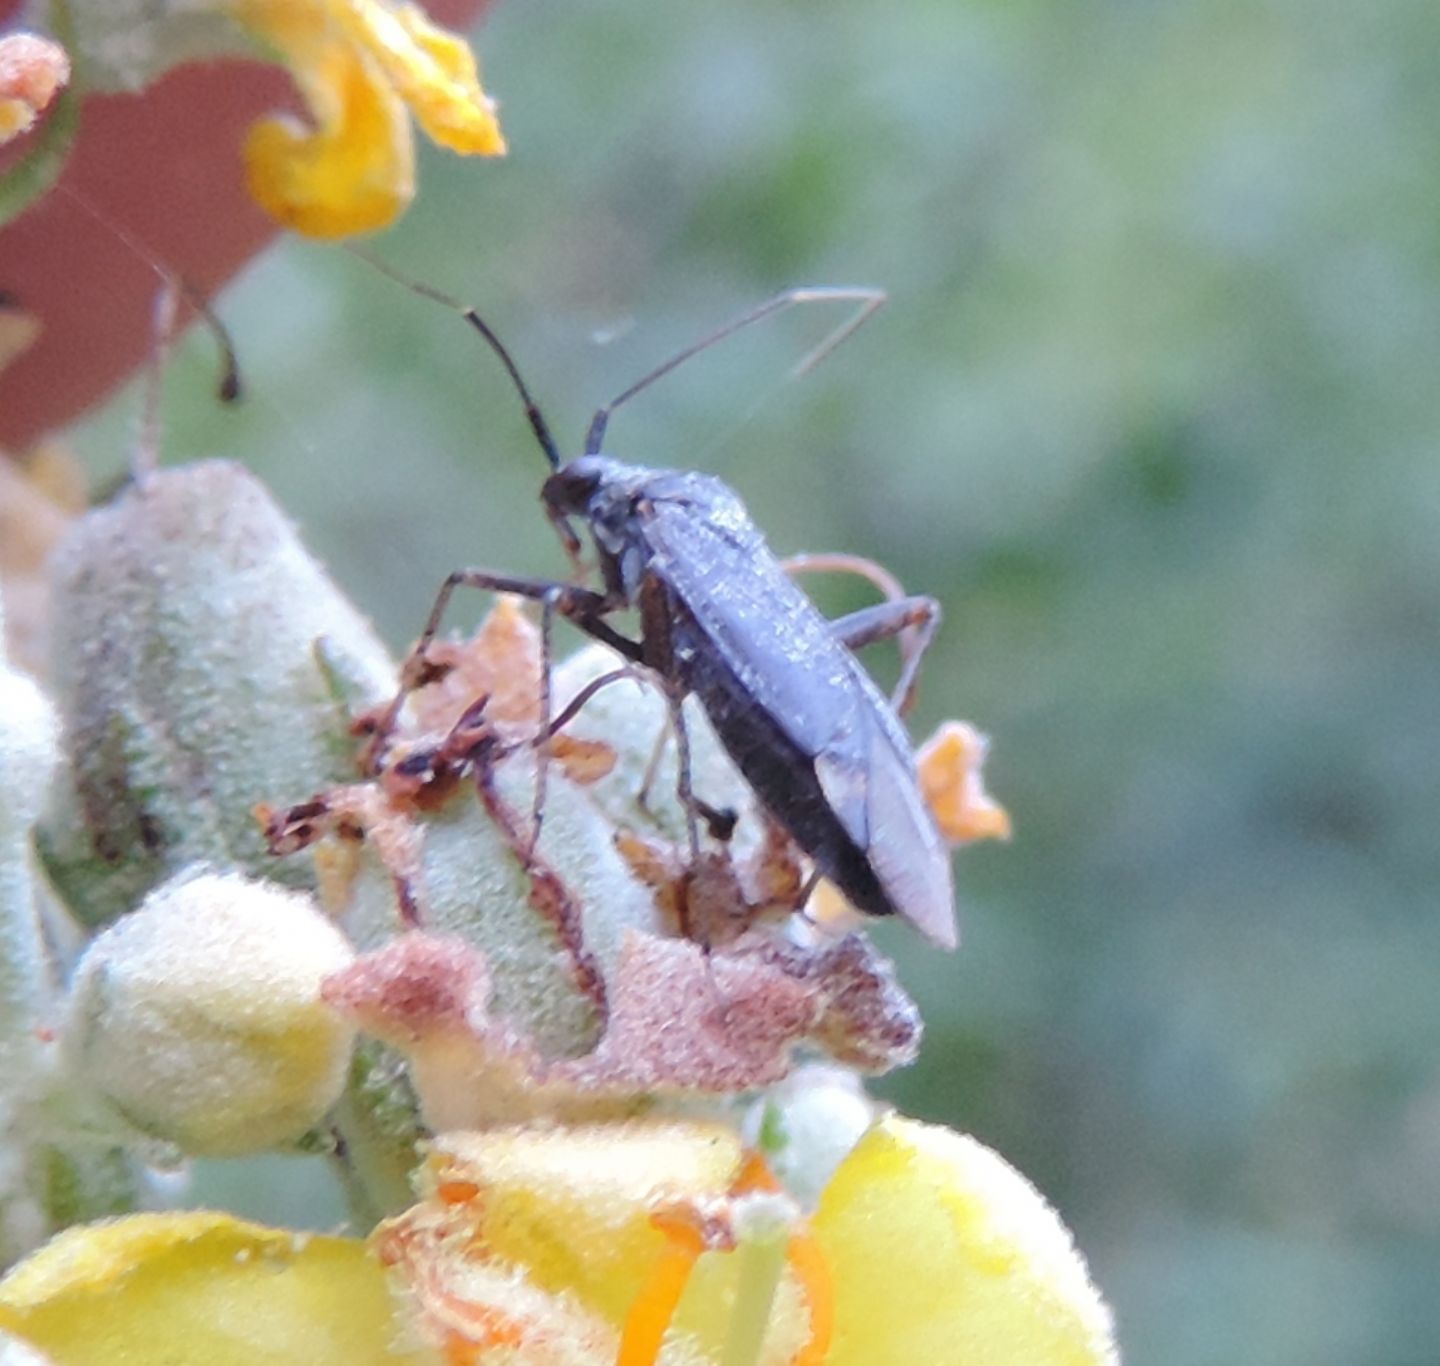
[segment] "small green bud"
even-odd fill
[[[61,1044],[73,1079],[98,1093],[135,1128],[193,1155],[234,1155],[293,1141],[319,1121],[338,1097],[346,1079],[353,1029],[321,1001],[320,982],[352,960],[349,945],[307,896],[231,874],[198,873],[179,877],[150,895],[138,910],[109,927],[87,948],[76,973]]]
[[[798,1068],[753,1105],[744,1123],[745,1138],[761,1150],[786,1189],[807,1207],[813,1208],[836,1169],[874,1122],[881,1108],[867,1096],[857,1075],[849,1069],[822,1062],[810,1062]]]

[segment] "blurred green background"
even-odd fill
[[[1435,771],[1440,762],[1440,376],[1440,8],[1406,0],[1349,6],[1185,0],[836,3],[502,0],[477,38],[514,152],[503,164],[425,153],[418,206],[379,246],[393,263],[478,305],[510,344],[557,428],[577,447],[591,410],[658,359],[781,286],[822,281],[884,284],[891,306],[804,382],[786,382],[787,366],[837,318],[792,315],[710,355],[616,417],[609,449],[644,463],[702,466],[734,484],[779,551],[843,548],[878,558],[947,611],[914,729],[960,714],[993,735],[992,786],[1015,814],[1016,840],[959,856],[963,950],[947,958],[890,926],[877,934],[922,1004],[930,1033],[921,1062],[879,1088],[910,1112],[970,1130],[1008,1155],[1060,1206],[1116,1309],[1129,1362],[1419,1366],[1440,1361],[1440,984]],[[269,254],[222,302],[246,368],[251,400],[233,413],[214,406],[207,339],[189,341],[169,378],[167,459],[228,453],[263,473],[320,554],[398,649],[413,636],[445,571],[468,562],[553,574],[564,562],[535,501],[542,465],[499,368],[462,324],[337,251],[293,242]],[[98,472],[122,467],[136,411],[133,392],[82,429],[81,446]],[[864,600],[827,584],[828,611]]]

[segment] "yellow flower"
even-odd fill
[[[394,1327],[382,1272],[359,1241],[266,1229],[216,1212],[137,1215],[63,1233],[0,1282],[0,1326],[67,1366],[111,1366],[120,1362],[171,1362],[188,1366],[371,1366],[426,1363],[428,1356],[392,1350]]]
[[[491,102],[480,86],[474,56],[463,40],[432,25],[417,6],[374,0],[231,0],[228,9],[242,25],[274,49],[293,73],[313,118],[313,127],[279,115],[254,126],[244,149],[249,185],[256,200],[281,223],[311,237],[340,237],[381,228],[396,219],[414,194],[414,150],[409,114],[434,141],[461,154],[501,155],[506,147]]]
[[[384,1310],[380,1268],[357,1241],[293,1236],[209,1214],[139,1216],[63,1235],[0,1282],[0,1326],[72,1366],[115,1360],[171,1360],[197,1366],[263,1361],[276,1366],[432,1361],[582,1366],[729,1366],[739,1362],[794,1366],[1114,1366],[1109,1315],[1057,1215],[1019,1174],[973,1139],[891,1117],[872,1128],[840,1166],[808,1219],[729,1130],[696,1123],[639,1122],[624,1126],[454,1134],[439,1139],[422,1175],[422,1201],[371,1239],[398,1294]]]

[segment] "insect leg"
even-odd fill
[[[803,374],[816,366],[885,303],[888,296],[883,290],[868,287],[819,286],[791,288],[773,297],[676,354],[641,378],[595,413],[587,435],[585,453],[594,455],[600,451],[610,416],[619,407],[693,357],[738,332],[772,315],[798,305],[823,302],[848,302],[857,305],[855,313],[801,359],[790,373],[795,376]]]
[[[687,866],[678,886],[679,903],[678,907],[681,932],[687,938],[691,937],[689,902],[689,890],[699,867],[700,850],[694,797],[691,782],[691,757],[689,739],[682,712],[683,695],[667,689],[670,723],[676,740],[677,780],[677,794],[684,812],[687,838]]]
[[[166,373],[180,328],[179,310],[182,302],[192,302],[198,297],[178,278],[157,264],[161,282],[152,307],[152,338],[150,355],[145,370],[138,432],[130,461],[130,478],[138,485],[144,484],[158,467],[163,440],[161,411]],[[219,398],[227,403],[239,397],[240,381],[233,347],[222,325],[202,299],[199,303],[207,323],[219,338],[224,369],[219,389]]]
[[[924,596],[912,596],[862,609],[830,623],[834,634],[851,650],[909,632],[913,633],[912,644],[905,650],[901,674],[892,695],[892,703],[902,716],[909,712],[915,700],[919,667],[939,625],[941,613],[937,600]]]
[[[894,601],[907,596],[897,576],[883,566],[868,558],[845,552],[820,552],[791,555],[781,561],[781,567],[791,574],[818,572],[850,573],[868,580],[889,600]]]
[[[628,664],[599,676],[582,687],[557,716],[552,717],[552,659],[553,619],[556,608],[556,595],[551,593],[542,598],[540,725],[531,743],[537,754],[537,769],[529,849],[532,854],[538,842],[542,826],[550,756],[549,741],[567,725],[596,694],[608,686],[623,679],[644,680],[635,665]]]
[[[402,668],[400,687],[393,701],[377,721],[369,759],[371,771],[378,771],[386,744],[408,695],[435,678],[434,668],[426,658],[454,591],[462,586],[500,593],[509,593],[543,603],[552,601],[552,609],[594,638],[605,643],[632,662],[640,663],[641,647],[610,627],[604,618],[615,606],[604,595],[573,585],[545,579],[501,574],[484,569],[470,568],[453,571],[443,583],[420,636]]]
[[[667,722],[660,729],[646,766],[637,798],[638,805],[648,812],[650,795],[655,783],[664,751],[670,737],[668,717]]]
[[[550,723],[543,733],[543,738],[548,739],[560,732],[571,721],[597,693],[614,683],[628,679],[643,683],[644,675],[633,666],[627,665],[596,677],[582,687]]]
[[[909,711],[915,699],[915,687],[921,660],[933,639],[940,620],[939,604],[932,598],[906,595],[900,581],[886,568],[867,558],[843,552],[797,554],[780,562],[789,573],[834,572],[857,574],[875,585],[888,601],[874,608],[863,609],[831,624],[846,647],[854,649],[898,635],[902,657],[902,673],[891,700],[902,715]]]
[[[688,852],[691,871],[698,865],[700,852],[697,822],[697,803],[692,789],[691,754],[688,732],[682,712],[683,696],[667,691],[671,726],[676,740],[677,794],[685,813]]]
[[[797,912],[804,912],[809,900],[815,889],[824,876],[820,868],[814,868],[811,872],[797,893],[793,909]]]
[[[731,838],[738,820],[738,813],[732,808],[716,808],[692,792],[689,805],[705,823],[712,838],[723,843]],[[650,798],[670,734],[669,719],[660,729],[646,766],[636,800],[639,807],[648,813]]]
[[[552,692],[551,679],[553,620],[556,607],[556,591],[552,589],[541,598],[541,647],[539,701],[539,727],[533,744],[536,752],[536,770],[532,805],[530,834],[526,854],[527,865],[532,861],[541,832],[548,779]]]

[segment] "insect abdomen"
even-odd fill
[[[677,601],[671,628],[671,641],[682,682],[701,702],[716,734],[753,791],[773,817],[857,909],[873,915],[893,914],[895,909],[881,885],[865,851],[859,848],[836,816],[816,775],[813,757],[799,750],[780,722],[763,707],[713,648],[707,648],[689,612]]]

